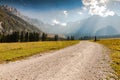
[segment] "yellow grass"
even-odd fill
[[[110,48],[112,52],[110,55],[111,58],[113,62],[113,64],[111,65],[118,75],[120,78],[120,39],[109,39],[107,40],[102,40],[98,41],[98,42],[103,44]]]
[[[15,60],[24,58],[30,56],[34,55],[38,53],[47,52],[47,51],[56,50],[67,47],[68,46],[73,45],[78,43],[80,41],[60,41],[56,42],[52,41],[53,42],[35,42],[21,43],[0,43],[0,62],[10,61],[14,61]]]

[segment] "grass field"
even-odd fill
[[[113,60],[113,64],[111,65],[113,69],[114,69],[117,73],[120,78],[120,39],[114,39],[108,40],[110,39],[106,40],[102,40],[98,41],[98,42],[103,44],[110,48],[112,52],[110,55],[111,59]]]
[[[52,41],[50,42],[35,42],[21,43],[0,43],[0,63],[4,62],[13,61],[24,58],[30,56],[34,55],[38,53],[47,52],[52,50],[56,50],[67,47],[68,46],[69,46],[79,43],[79,41],[58,41],[56,42]]]

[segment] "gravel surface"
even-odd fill
[[[47,53],[42,55],[38,55],[24,60],[13,62],[12,62],[5,64],[0,64],[0,80],[115,80],[115,75],[113,70],[111,69],[110,64],[110,60],[107,53],[108,53],[108,50],[106,48],[99,44],[91,42],[85,41],[81,41],[79,44],[72,46],[66,48],[61,50]]]

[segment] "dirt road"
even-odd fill
[[[114,76],[114,72],[111,68],[109,62],[109,58],[106,52],[106,48],[105,48],[101,45],[94,43],[86,41],[81,41],[79,44],[57,51],[49,53],[47,53],[44,55],[40,56],[40,55],[24,60],[13,62],[11,62],[7,64],[1,64],[0,67],[0,80],[101,80],[103,79],[106,80],[106,79],[115,80],[109,77]]]

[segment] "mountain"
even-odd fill
[[[113,35],[120,34],[120,29],[119,31],[120,25],[120,16],[117,15],[104,17],[93,15],[95,16],[90,16],[90,17],[83,20],[80,20],[79,22],[79,20],[75,22],[71,22],[67,23],[67,26],[62,26],[58,24],[57,26],[57,24],[55,25],[46,24],[36,19],[31,19],[31,23],[37,26],[43,31],[50,34],[63,34],[67,36],[71,36],[72,35],[76,37],[74,38],[79,38],[85,36],[100,36],[109,35]]]
[[[11,7],[7,5],[1,5],[0,8],[5,11],[15,15],[17,16],[21,14],[20,13],[16,8]]]
[[[22,19],[28,23],[35,26],[40,29],[42,27],[39,27],[44,25],[44,23],[43,22],[36,19],[30,18],[27,16],[25,16],[19,12],[16,8],[11,7],[7,5],[2,5],[0,6],[3,11],[4,9],[4,11],[12,14]]]
[[[10,31],[8,32],[15,30],[23,31],[21,30],[30,31],[40,31],[40,32],[42,31],[49,34],[59,34],[69,36],[75,36],[75,38],[78,38],[86,36],[96,36],[113,35],[120,34],[120,29],[119,31],[120,25],[120,16],[116,15],[112,16],[103,17],[95,15],[89,17],[83,20],[79,20],[75,22],[71,22],[67,23],[67,26],[63,26],[58,24],[54,25],[48,24],[36,19],[33,19],[23,15],[18,11],[16,10],[18,9],[16,9],[5,5],[0,7],[0,32],[4,30],[2,29],[10,29],[6,31]],[[3,26],[3,24],[7,26],[9,25],[9,28]]]
[[[111,26],[108,26],[103,28],[98,30],[95,34],[95,35],[100,36],[107,36],[107,35],[111,36],[111,33],[114,37],[114,35],[118,35],[119,33],[115,28]]]
[[[0,6],[0,13],[1,11],[0,18],[1,18],[0,21],[0,30],[1,32],[8,31],[5,33],[12,33],[14,31],[21,31],[32,32],[36,32],[43,33],[43,32],[47,34],[48,38],[54,38],[54,36],[58,33],[56,33],[51,29],[55,29],[54,27],[49,24],[44,24],[43,22],[36,19],[30,18],[21,14],[16,8],[11,7],[7,5],[4,5]],[[60,39],[64,39],[66,37],[62,34],[58,34],[58,35]]]
[[[7,5],[2,5],[1,8],[2,9],[6,12],[10,13],[16,16],[17,17],[21,18],[22,19],[30,24],[35,26],[41,30],[42,31],[46,33],[55,34],[66,34],[70,32],[72,32],[70,31],[74,29],[73,28],[71,25],[70,27],[71,23],[69,23],[69,26],[65,27],[66,26],[62,26],[58,24],[59,25],[55,24],[57,25],[53,25],[45,23],[44,23],[41,21],[37,19],[30,18],[21,14],[16,8],[11,7]]]
[[[77,28],[76,26],[76,28],[72,26],[74,25],[77,26],[72,22],[68,23],[68,26],[62,26],[58,24],[54,25],[49,24],[45,23],[44,23],[41,21],[37,19],[30,18],[21,14],[16,8],[11,7],[7,5],[3,5],[1,6],[0,6],[3,11],[4,9],[4,11],[12,14],[13,15],[22,19],[28,23],[35,26],[42,31],[49,34],[58,34],[62,35],[67,34],[73,34],[71,32],[75,33],[73,32],[78,29]]]
[[[30,24],[21,18],[16,15],[20,15],[19,11],[17,11],[17,9],[10,7],[6,5],[2,5],[1,7],[0,5],[0,24],[1,22],[0,26],[0,30],[1,34],[2,32],[6,33],[10,33],[14,31],[19,31],[34,32],[41,32],[38,28]]]
[[[120,29],[119,31],[120,25],[120,16],[115,15],[113,16],[104,17],[96,16],[92,16],[84,20],[80,21],[80,23],[74,22],[80,26],[77,27],[79,27],[77,31],[74,31],[77,33],[73,34],[76,38],[77,38],[85,36],[96,36],[111,35],[120,34]]]

